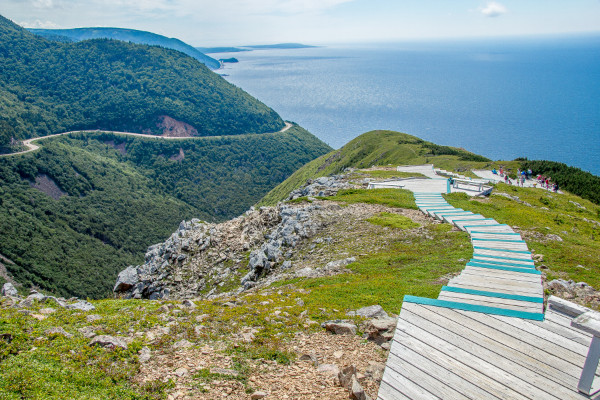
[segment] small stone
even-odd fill
[[[196,304],[190,300],[184,300],[182,303],[183,306],[189,309],[193,309],[197,308]]]
[[[352,382],[352,378],[356,373],[356,367],[353,365],[349,365],[351,366],[346,366],[339,372],[338,377],[341,386],[347,389],[348,389],[352,388],[350,386]]]
[[[260,391],[255,391],[251,396],[251,400],[257,400],[265,398],[268,394],[266,392]]]
[[[70,304],[65,307],[68,309],[74,309],[82,311],[91,311],[95,309],[95,306],[94,306],[90,303],[84,300],[80,300],[74,304]]]
[[[107,335],[100,335],[95,337],[90,341],[89,346],[94,346],[95,345],[112,349],[119,347],[127,350],[128,345],[123,339]]]
[[[201,315],[195,317],[197,318],[195,318],[197,322],[201,322],[210,317],[210,315],[208,314],[203,314]]]
[[[179,376],[177,377],[182,377],[188,374],[188,372],[189,372],[187,368],[182,367],[180,368],[179,368],[175,371],[175,375]]]
[[[193,344],[187,340],[186,339],[182,339],[182,340],[175,342],[172,347],[175,349],[183,348],[187,348],[192,346]]]
[[[102,316],[101,316],[97,314],[91,314],[86,316],[86,319],[88,323],[92,323],[98,320],[102,319]]]
[[[139,351],[139,354],[138,359],[140,363],[144,363],[148,362],[151,358],[151,350],[146,346]]]
[[[388,351],[391,349],[391,346],[389,342],[385,342],[380,345],[380,346],[383,350]]]
[[[355,375],[354,374],[351,378],[350,388],[351,394],[351,398],[355,400],[370,400],[369,396],[367,396]]]
[[[76,329],[85,337],[88,338],[92,338],[97,335],[96,334],[93,327],[89,326],[84,327]]]
[[[334,358],[339,359],[343,356],[344,352],[340,350],[333,352],[333,354]]]
[[[339,374],[339,368],[337,365],[333,364],[320,364],[317,369],[318,371],[327,375],[336,376]]]
[[[31,317],[41,321],[42,320],[46,319],[47,317],[48,316],[44,315],[32,313],[33,314],[29,314]]]
[[[323,323],[322,326],[328,331],[332,332],[336,334],[345,335],[355,335],[357,330],[357,326],[353,323],[336,320],[334,321],[328,321]]]
[[[60,327],[53,327],[48,329],[47,328],[44,333],[49,336],[56,336],[61,335],[67,338],[71,338],[74,336],[73,335],[65,331],[64,328]]]
[[[56,312],[56,309],[52,308],[43,308],[38,311],[42,314],[48,315],[53,313]]]
[[[210,369],[210,373],[213,374],[227,375],[228,376],[236,377],[240,374],[236,371],[231,369],[227,369],[215,367]]]

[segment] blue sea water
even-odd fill
[[[512,159],[519,157],[560,161],[600,175],[600,35],[576,36],[400,43],[336,46],[303,49],[271,50],[218,54],[219,58],[237,57],[240,63],[227,65],[219,72],[228,75],[226,79],[247,91],[277,111],[285,119],[296,122],[333,147],[338,148],[362,133],[376,129],[389,129],[408,133],[439,144],[457,146],[494,159]]]

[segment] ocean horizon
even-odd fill
[[[600,34],[492,39],[429,41],[323,46],[314,48],[257,50],[246,52],[212,54],[218,58],[236,57],[240,63],[228,64],[217,73],[228,75],[224,78],[247,91],[277,111],[284,119],[296,122],[336,149],[364,132],[380,129],[400,131],[440,144],[461,147],[495,160],[520,158],[557,160],[600,176]]]

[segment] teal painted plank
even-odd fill
[[[517,267],[530,268],[534,268],[534,263],[522,264],[497,261],[486,260],[474,258],[469,261],[479,263],[498,265],[501,266]]]
[[[521,261],[534,263],[530,260],[521,258],[516,258],[500,256],[492,255],[488,255],[474,252],[473,258],[474,257],[478,257],[495,258],[499,259],[508,260]]]
[[[487,242],[494,241],[500,242],[519,243],[525,243],[525,241],[523,240],[519,240],[501,239],[494,239],[476,238],[472,238],[472,241],[483,241]]]
[[[484,250],[497,251],[513,253],[530,254],[532,253],[530,251],[520,250],[507,250],[503,249],[491,248],[476,246],[472,246],[477,250]]]
[[[501,298],[522,301],[530,302],[535,303],[544,303],[544,297],[538,297],[517,295],[505,293],[492,292],[461,288],[457,287],[447,286],[443,286],[441,291],[448,291],[452,292],[470,294],[483,296],[488,297]]]
[[[509,268],[518,270],[518,272],[525,272],[528,270],[530,271],[535,270],[535,267],[526,265],[514,266],[505,265],[493,264],[471,260],[465,265],[467,266],[471,266],[485,268],[494,268],[498,267]]]
[[[484,234],[503,235],[520,235],[519,233],[509,232],[499,232],[481,231],[471,231],[470,234]]]
[[[467,228],[475,228],[490,227],[507,226],[508,226],[507,224],[503,224],[497,223],[499,224],[483,225],[465,225],[462,227]]]
[[[479,221],[494,220],[491,218],[484,218],[482,215],[478,214],[473,214],[474,216],[478,216],[482,218],[473,219],[457,220],[453,220],[454,223],[459,222],[470,222]]]
[[[405,295],[403,301],[405,302],[454,309],[477,312],[488,314],[505,316],[540,321],[544,320],[544,313],[534,313],[494,307],[476,305],[450,301]]]
[[[469,262],[467,266],[490,269],[500,270],[513,272],[533,274],[537,275],[541,275],[541,272],[535,269],[529,268],[524,268],[508,267],[498,266],[486,264],[481,264]]]
[[[460,211],[459,213],[447,212],[449,213],[441,212],[438,214],[441,216],[462,216],[473,215],[477,215],[470,212]]]

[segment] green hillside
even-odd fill
[[[151,244],[165,240],[183,219],[199,218],[212,221],[221,221],[239,215],[300,166],[329,150],[328,146],[301,128],[295,126],[284,133],[176,140],[146,139],[102,133],[45,139],[39,151],[18,156],[0,158],[0,253],[15,263],[5,265],[17,281],[27,286],[32,284],[60,295],[100,298],[109,295],[117,273],[128,265],[141,263],[146,248]]]
[[[273,132],[283,128],[284,123],[275,112],[242,90],[230,84],[196,60],[180,52],[164,48],[104,39],[90,40],[74,43],[50,41],[33,34],[0,16],[0,148],[8,146],[12,139],[21,139],[80,129],[98,129],[163,134],[164,128],[157,125],[168,117],[187,127],[196,136]]]
[[[198,49],[193,47],[178,39],[174,38],[170,38],[150,32],[131,29],[106,27],[92,27],[88,28],[62,29],[28,29],[33,33],[44,37],[50,40],[54,40],[65,41],[65,38],[75,41],[79,41],[93,39],[112,39],[141,44],[159,46],[180,51],[196,59],[211,69],[218,69],[220,65],[219,61],[204,54]]]
[[[437,167],[448,169],[466,170],[474,167],[481,168],[491,165],[491,160],[462,149],[446,146],[441,146],[404,133],[389,131],[376,130],[365,133],[351,141],[339,150],[335,150],[312,161],[296,172],[262,199],[260,204],[271,205],[285,199],[290,192],[305,183],[307,179],[312,179],[342,172],[345,168],[366,168],[374,165],[381,166],[391,164],[395,165],[432,163]]]

